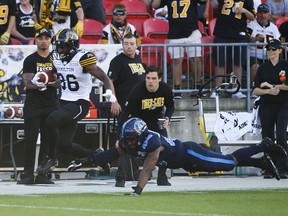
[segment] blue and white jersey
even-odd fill
[[[145,159],[149,153],[153,152],[157,149],[162,145],[164,149],[160,154],[158,162],[158,165],[161,166],[171,168],[179,168],[183,167],[185,160],[185,155],[186,155],[185,151],[184,146],[181,141],[177,140],[178,139],[167,138],[163,136],[158,133],[149,130],[149,134],[146,137],[144,141],[140,146],[137,152],[137,156],[143,159]],[[125,151],[123,147],[122,149]]]

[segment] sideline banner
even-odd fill
[[[36,51],[36,45],[9,45],[5,46],[0,46],[0,100],[7,102],[22,102],[22,96],[25,92],[24,87],[22,81],[22,72],[23,62],[26,57]],[[94,53],[97,59],[97,66],[101,67],[107,74],[109,66],[111,60],[117,55],[122,52],[122,44],[111,45],[97,44],[98,45],[84,44],[80,45],[80,49],[83,49],[88,51]],[[95,78],[92,82],[98,82]]]

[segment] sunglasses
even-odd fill
[[[275,48],[267,48],[267,51],[277,51],[277,49]]]
[[[112,13],[116,16],[122,16],[126,14],[126,11],[122,10],[116,10]]]

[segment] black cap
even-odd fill
[[[271,39],[265,47],[266,48],[273,47],[277,49],[282,48],[282,42],[281,44],[280,40],[276,39]]]
[[[259,12],[263,12],[264,11],[269,13],[270,9],[269,11],[269,6],[266,4],[260,4],[257,9],[258,14]]]
[[[50,30],[47,30],[49,29],[42,27],[44,28],[41,28],[37,30],[36,31],[35,38],[39,37],[44,35],[50,37],[51,39],[52,36]]]

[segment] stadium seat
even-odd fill
[[[161,68],[162,66],[162,53],[160,52],[151,52],[143,51],[145,52],[140,52],[139,55],[143,63],[145,63],[147,66],[152,65],[156,65]]]
[[[198,19],[198,28],[202,35],[207,35],[206,30],[205,32],[204,24],[200,21]]]
[[[95,44],[96,40],[93,39],[91,43],[91,41],[92,40],[86,39],[85,39],[81,37],[79,40],[80,44],[92,44],[92,43]],[[99,43],[99,40],[96,42]]]
[[[275,20],[275,24],[278,28],[279,29],[282,23],[287,22],[288,21],[288,17],[283,16]]]
[[[168,22],[167,22],[163,20],[154,18],[152,18],[145,20],[143,23],[143,32],[145,37],[147,37],[152,38],[156,40],[160,43],[165,43],[166,38],[167,39],[169,27]]]
[[[130,13],[147,13],[147,11],[145,3],[139,0],[124,0],[119,3],[123,4],[126,8],[126,12],[129,14]]]
[[[11,40],[12,45],[22,45],[21,41],[18,40],[14,38],[10,38]]]
[[[113,15],[112,14],[112,12],[114,5],[112,2],[105,0],[107,1],[103,1],[103,5],[105,10],[106,15],[109,14]]]
[[[147,11],[145,3],[139,0],[124,0],[119,3],[123,4],[126,8],[127,18],[126,16],[127,21],[135,27],[137,31],[140,36],[143,36],[143,23],[146,19],[151,18],[151,16]]]
[[[209,3],[208,16],[208,22],[212,20],[213,18],[214,20],[214,16],[213,5],[210,1]]]
[[[215,73],[215,66],[213,57],[212,52],[212,46],[203,46],[203,52],[202,50],[204,65],[204,72],[205,76],[210,77],[214,75]],[[213,43],[214,39],[214,37],[212,36],[203,36],[201,40],[202,44],[209,43]]]
[[[81,38],[86,40],[90,41],[91,44],[97,44],[101,36],[103,29],[103,24],[98,21],[91,19],[84,18],[84,30],[83,34]]]
[[[213,35],[214,31],[214,30],[216,22],[216,18],[213,18],[213,19],[209,21],[208,26],[208,36],[213,36],[214,34]]]

